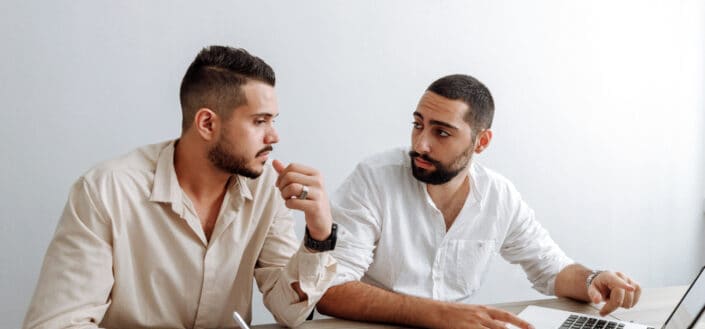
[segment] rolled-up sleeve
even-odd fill
[[[97,207],[87,182],[82,178],[73,185],[70,195],[53,238],[48,248],[34,295],[25,318],[23,328],[29,329],[50,328],[96,328],[102,319],[110,303],[109,297],[113,284],[111,234],[110,223]]]
[[[512,218],[507,236],[501,248],[501,255],[509,262],[513,264],[520,264],[532,283],[534,289],[546,295],[553,295],[556,275],[565,267],[574,263],[553,240],[548,233],[535,218],[534,212],[521,198],[518,192],[510,190],[509,214]]]
[[[377,213],[372,207],[375,203],[371,202],[369,198],[374,198],[375,188],[369,184],[370,180],[363,165],[359,165],[356,169],[344,182],[335,193],[332,203],[332,214],[339,227],[339,239],[333,255],[339,262],[339,269],[333,285],[337,285],[347,282],[360,280],[373,261],[375,247],[380,237],[381,229]]]
[[[337,264],[329,252],[310,252],[299,242],[294,233],[294,220],[289,210],[284,207],[283,202],[277,202],[279,209],[267,235],[255,269],[255,278],[263,295],[265,305],[271,312],[278,323],[291,327],[297,326],[305,320],[332,282],[336,274]],[[301,289],[309,297],[304,301],[299,301],[299,296],[291,285],[297,281]]]

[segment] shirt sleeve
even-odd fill
[[[109,296],[114,282],[112,270],[112,235],[109,223],[97,208],[87,182],[82,178],[73,186],[67,203],[45,257],[37,286],[24,321],[23,329],[58,328],[97,328],[110,304]]]
[[[510,187],[509,192],[509,213],[511,220],[507,236],[501,248],[501,255],[509,262],[513,264],[520,264],[532,283],[534,289],[546,295],[553,295],[556,275],[565,267],[575,262],[567,256],[535,218],[534,212],[521,198],[518,192]]]
[[[264,303],[278,323],[291,327],[295,327],[304,322],[331,283],[336,274],[337,264],[329,252],[309,252],[300,241],[297,248],[297,240],[294,230],[294,220],[291,213],[280,198],[276,202],[278,209],[273,222],[269,230],[257,262],[254,275],[264,299]],[[309,297],[304,301],[299,301],[299,296],[291,285],[295,282],[299,282],[300,289]]]
[[[374,195],[377,191],[370,183],[370,179],[364,167],[361,163],[338,189],[332,200],[332,214],[334,219],[339,226],[339,233],[337,245],[333,253],[339,264],[338,273],[332,285],[337,285],[352,281],[359,281],[363,276],[373,261],[374,253],[381,231],[378,213],[373,206]]]

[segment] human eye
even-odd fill
[[[440,129],[439,128],[436,132],[437,135],[441,137],[447,137],[452,136],[447,131]]]
[[[413,128],[416,129],[422,129],[422,124],[418,122],[414,121],[412,123]]]
[[[257,126],[259,126],[263,124],[267,123],[267,121],[269,121],[262,117],[257,117],[256,119],[255,117],[254,124]]]

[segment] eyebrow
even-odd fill
[[[260,117],[275,118],[279,116],[279,114],[273,114],[266,112],[262,112],[260,113],[256,113],[251,115],[251,117]]]
[[[457,130],[458,130],[458,128],[448,123],[442,121],[434,120],[429,120],[429,123],[432,125],[436,125],[441,126],[452,129]],[[424,119],[423,115],[422,115],[418,112],[414,112],[413,115],[420,118],[422,120]]]

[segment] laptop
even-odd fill
[[[573,313],[554,309],[535,306],[529,306],[517,315],[538,329],[636,329],[655,329],[646,325],[600,317],[590,316],[578,313]],[[661,329],[693,329],[705,310],[705,266],[700,271]]]

